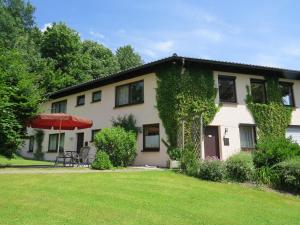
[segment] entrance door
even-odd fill
[[[205,159],[210,158],[220,158],[219,147],[219,142],[218,127],[216,126],[206,126],[204,130],[204,143],[205,155]]]
[[[84,143],[84,133],[77,133],[77,148],[76,146],[77,153],[79,153],[81,148],[83,147]]]

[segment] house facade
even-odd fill
[[[256,141],[256,127],[252,116],[247,108],[245,100],[247,93],[246,86],[250,87],[254,101],[259,102],[266,102],[265,81],[266,76],[279,76],[280,86],[282,90],[282,99],[285,105],[293,108],[292,119],[286,135],[291,137],[300,143],[300,72],[291,70],[224,62],[174,56],[163,59],[112,75],[60,90],[49,95],[49,100],[42,105],[41,109],[42,113],[67,113],[84,117],[93,120],[93,126],[89,129],[69,131],[64,131],[60,143],[58,143],[58,131],[52,130],[44,130],[43,149],[45,160],[55,160],[57,145],[68,151],[77,151],[86,144],[92,147],[92,156],[96,151],[93,145],[94,135],[103,128],[112,126],[112,120],[120,116],[133,114],[137,121],[137,125],[142,128],[142,132],[137,135],[137,156],[133,165],[150,165],[163,167],[167,166],[168,159],[167,148],[163,142],[167,137],[156,107],[157,70],[165,68],[177,63],[187,70],[191,66],[196,66],[213,71],[215,86],[218,90],[215,102],[217,104],[222,103],[220,108],[210,125],[204,128],[204,157],[216,157],[223,160],[240,151],[254,149]],[[36,150],[35,129],[28,128],[29,138],[25,140],[20,153],[26,157],[31,158]]]

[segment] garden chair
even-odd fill
[[[84,165],[88,165],[89,168],[90,164],[90,160],[89,156],[90,150],[91,149],[90,146],[85,146],[81,148],[79,153],[75,155],[75,159],[74,157],[75,163],[76,161],[79,167],[81,163]]]

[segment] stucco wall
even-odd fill
[[[165,132],[157,111],[155,107],[156,97],[155,89],[157,85],[155,74],[149,74],[135,78],[108,85],[95,89],[90,90],[47,102],[42,107],[42,111],[45,113],[51,113],[51,103],[67,99],[67,113],[84,117],[93,120],[93,127],[89,129],[70,131],[65,132],[65,150],[76,150],[76,133],[84,132],[84,141],[91,142],[91,130],[97,129],[101,129],[112,126],[111,120],[119,115],[132,114],[136,117],[138,126],[142,126],[146,124],[160,123],[160,139],[166,139]],[[134,81],[144,80],[144,103],[140,104],[115,108],[115,87],[124,84],[134,82]],[[137,151],[137,155],[134,165],[145,165],[166,166],[168,158],[165,145],[160,141],[160,152],[142,152],[143,144],[143,135],[139,133],[137,143],[138,148]],[[102,98],[101,102],[91,103],[92,93],[98,90],[102,90]],[[45,135],[43,145],[43,152],[47,152],[49,138],[49,134],[56,133],[58,131],[49,131],[45,130]],[[85,95],[85,105],[76,107],[76,97],[83,94]],[[33,154],[27,152],[28,146],[28,141],[25,141],[25,145],[21,153],[30,158]],[[54,160],[56,156],[56,153],[46,153],[45,156],[47,160]],[[29,135],[33,133],[32,128],[28,130]]]
[[[92,128],[79,131],[70,131],[66,132],[65,141],[65,150],[76,150],[76,133],[80,132],[84,132],[84,140],[90,142],[91,138],[91,130],[96,129],[101,129],[107,127],[111,127],[111,119],[118,116],[132,113],[136,117],[139,127],[145,124],[160,123],[160,139],[167,139],[162,123],[158,115],[157,109],[155,108],[156,100],[156,93],[155,89],[157,84],[155,74],[149,74],[135,78],[104,86],[103,87],[75,94],[62,98],[47,102],[42,107],[43,112],[48,113],[51,111],[51,104],[54,102],[67,99],[67,113],[82,116],[93,120],[94,124]],[[264,79],[260,76],[250,75],[223,72],[219,71],[214,71],[215,87],[218,87],[218,75],[225,75],[236,76],[236,82],[237,104],[223,103],[211,124],[219,127],[219,133],[220,155],[221,159],[226,159],[231,155],[240,151],[240,143],[239,124],[255,124],[251,115],[247,108],[245,101],[246,95],[246,86],[250,84],[250,79]],[[119,85],[137,81],[144,80],[144,103],[125,107],[115,108],[115,87]],[[160,141],[160,152],[142,152],[143,141],[142,134],[138,134],[138,142],[137,157],[135,161],[135,165],[146,165],[166,166],[168,158],[165,145]],[[300,92],[300,81],[293,80],[281,79],[283,81],[287,81],[295,83],[293,87],[296,107],[293,110],[291,125],[300,125]],[[91,103],[91,96],[93,91],[102,90],[102,102]],[[85,106],[76,107],[76,97],[85,93]],[[47,153],[49,133],[57,133],[57,131],[46,131],[43,146],[43,151]],[[28,141],[27,140],[21,153],[28,157],[32,157],[32,153],[28,153]],[[225,138],[229,138],[230,146],[224,146],[223,140],[225,133],[225,128],[228,132]],[[56,153],[48,153],[45,155],[47,160],[55,160]],[[216,100],[216,104],[220,103],[218,94]],[[29,135],[33,131],[29,129]]]

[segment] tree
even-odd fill
[[[34,73],[31,73],[29,65],[24,58],[27,54],[22,53],[17,50],[10,50],[0,49],[0,123],[0,153],[10,157],[18,148],[22,141],[21,141],[26,133],[26,124],[30,118],[32,118],[38,111],[39,105],[41,102],[41,92],[37,86]]]
[[[120,70],[120,67],[118,62],[116,58],[113,54],[111,50],[102,45],[97,43],[97,42],[86,40],[88,41],[83,41],[82,46],[82,54],[86,55],[89,59],[90,66],[90,70],[89,72],[92,77],[95,78],[115,73]]]
[[[53,67],[54,73],[48,79],[52,85],[45,89],[49,90],[54,90],[63,88],[86,81],[87,81],[93,78],[89,73],[90,69],[90,60],[88,55],[83,55],[81,51],[82,45],[79,34],[75,31],[68,27],[63,23],[54,23],[50,28],[49,26],[42,36],[41,47],[41,53],[42,57],[48,61],[48,66]]]
[[[35,8],[28,2],[26,3],[22,0],[0,0],[0,46],[10,49],[22,46],[24,47],[26,42],[25,40],[29,38],[30,30],[34,28],[35,23],[34,22],[33,15]]]
[[[143,62],[140,55],[134,51],[134,50],[130,45],[126,45],[122,47],[119,47],[116,52],[116,56],[120,66],[121,71],[122,70],[124,70],[144,64],[143,63]]]
[[[54,23],[50,28],[49,26],[42,36],[41,49],[41,54],[43,58],[50,58],[56,60],[56,69],[59,69],[64,72],[67,70],[70,64],[74,59],[78,53],[80,49],[80,37],[78,33],[65,25],[64,23]]]

